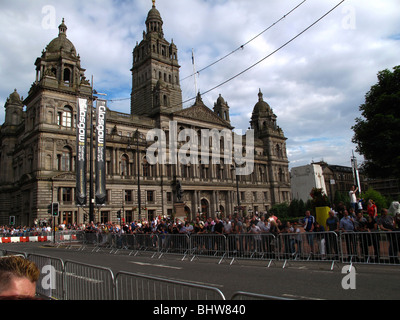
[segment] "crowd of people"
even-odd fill
[[[282,238],[288,242],[286,251],[292,253],[301,250],[299,243],[306,242],[311,252],[319,250],[327,254],[339,254],[337,236],[344,233],[345,246],[347,253],[357,255],[360,251],[365,257],[368,253],[368,247],[373,247],[375,257],[380,257],[380,241],[382,240],[377,231],[391,233],[385,238],[389,245],[389,256],[397,258],[397,254],[400,249],[400,211],[396,214],[389,214],[387,208],[381,209],[381,215],[378,215],[377,208],[371,198],[365,206],[358,205],[361,201],[357,199],[348,207],[340,204],[336,209],[331,209],[327,220],[319,223],[308,209],[304,217],[295,222],[282,221],[272,213],[257,213],[249,217],[243,216],[212,217],[196,216],[194,220],[183,220],[159,216],[149,220],[142,220],[125,223],[114,222],[79,224],[61,224],[56,227],[55,231],[75,230],[87,233],[128,235],[143,234],[185,234],[189,235],[196,234],[206,234],[237,235],[241,234],[254,235],[271,234],[275,236],[281,234],[288,235]],[[0,226],[0,235],[7,236],[16,236],[37,235],[54,231],[49,225],[36,224],[32,227],[26,227]],[[399,230],[399,234],[393,232]]]
[[[138,220],[127,223],[112,222],[100,223],[93,222],[86,224],[68,224],[62,223],[56,226],[56,231],[75,230],[81,230],[86,232],[109,233],[136,234],[161,233],[182,234],[202,234],[207,233],[224,234],[271,233],[275,235],[282,233],[298,233],[300,228],[307,232],[341,231],[345,232],[352,231],[360,232],[367,231],[400,231],[400,214],[390,215],[387,209],[383,209],[379,217],[374,202],[369,200],[367,210],[357,210],[352,206],[348,209],[344,206],[339,206],[337,210],[331,209],[325,224],[326,230],[307,209],[305,217],[295,222],[286,221],[282,222],[278,217],[271,213],[257,213],[249,217],[245,216],[235,216],[229,215],[223,218],[219,217],[202,217],[198,215],[193,221],[158,216],[150,220]],[[0,234],[10,236],[23,236],[29,233],[33,235],[53,231],[49,224],[36,224],[32,227],[22,226],[0,226]]]
[[[132,234],[166,233],[173,234],[202,234],[211,233],[215,234],[248,233],[265,233],[270,232],[275,234],[281,232],[286,228],[277,217],[272,214],[267,215],[263,214],[259,215],[257,214],[250,217],[235,217],[229,216],[225,218],[215,217],[202,218],[198,215],[193,221],[185,220],[156,217],[149,221],[145,220],[141,221],[136,221],[120,225],[115,223],[91,223],[84,228],[85,232],[115,233]]]

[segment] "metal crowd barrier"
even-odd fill
[[[246,292],[238,291],[239,292],[235,292],[232,297],[231,300],[272,300],[279,301],[277,300],[284,301],[290,301],[294,299],[292,299],[274,296],[258,294]]]
[[[216,257],[220,258],[220,262],[226,257],[227,251],[227,247],[226,236],[219,234],[193,234],[190,236],[190,240],[191,248],[190,253],[192,256],[191,261],[199,256]]]
[[[250,233],[221,235],[221,234],[125,234],[101,233],[85,233],[77,232],[69,235],[69,239],[65,234],[56,235],[60,242],[69,247],[78,244],[82,250],[89,248],[94,252],[107,251],[114,254],[123,251],[136,255],[146,252],[151,253],[153,257],[161,258],[165,254],[178,254],[185,258],[190,256],[190,261],[200,257],[211,257],[218,258],[220,263],[226,259],[230,259],[231,263],[241,259],[269,261],[268,267],[274,261],[283,261],[285,267],[290,261],[328,261],[332,263],[332,269],[336,262],[389,264],[399,264],[400,232],[317,232],[281,233],[276,235],[269,233],[254,234]]]
[[[55,300],[225,300],[225,297],[221,291],[214,287],[152,276],[123,272],[119,272],[115,277],[111,269],[87,264],[70,261],[64,261],[60,259],[42,255],[16,252],[12,251],[0,250],[0,258],[12,255],[17,255],[34,262],[40,271],[40,277],[37,282],[36,291],[39,296]]]
[[[228,247],[227,257],[231,259],[231,264],[238,259],[265,260],[270,260],[270,262],[276,258],[277,246],[278,245],[276,237],[272,234],[268,234],[264,233],[260,234],[253,234],[249,233],[247,234],[229,234],[227,237],[227,249]]]
[[[123,272],[119,272],[116,276],[116,299],[119,300],[226,300],[223,294],[219,289],[207,286],[163,278],[152,276]]]
[[[400,250],[400,232],[396,231],[388,232],[347,232],[343,233],[340,239],[341,259],[343,262],[356,263],[381,264],[399,264],[399,258],[398,254]]]
[[[287,262],[294,261],[319,261],[324,260],[332,262],[332,268],[335,261],[339,261],[340,255],[338,241],[338,235],[334,232],[306,232],[302,233],[296,233],[278,234],[278,260],[284,261],[284,268]]]
[[[107,268],[89,265],[81,263],[66,261],[64,265],[64,272],[65,300],[114,300],[114,276],[111,270]]]
[[[80,230],[69,230],[65,231],[61,231],[55,232],[55,237],[54,241],[57,245],[58,246],[67,246],[67,248],[70,248],[75,245],[82,245],[82,244],[84,240],[84,231]]]
[[[40,271],[40,277],[37,283],[36,289],[37,293],[48,298],[58,300],[62,300],[64,297],[64,281],[63,277],[64,273],[64,263],[61,259],[42,255],[32,254],[27,254],[27,259],[35,263]]]

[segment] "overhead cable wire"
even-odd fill
[[[293,12],[306,2],[308,0],[304,0],[278,20],[276,21],[267,28],[242,45],[236,49],[222,57],[214,62],[192,74],[182,79],[181,78],[181,82],[197,74],[199,74],[205,70],[209,68],[223,60],[227,58],[238,51],[244,49],[244,47],[259,37],[284,19]]]
[[[204,95],[222,86],[240,76],[250,70],[276,53],[285,47],[299,37],[310,29],[322,20],[342,4],[346,0],[343,0],[335,6],[318,19],[302,31],[292,38],[268,55],[255,63],[249,67],[232,77],[204,92],[200,95]],[[187,100],[183,102],[183,104],[195,99],[197,98],[195,97],[192,98]]]

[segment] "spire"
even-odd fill
[[[259,95],[258,93],[259,98],[259,102],[262,102],[263,100],[263,92],[262,94],[261,89],[259,89]]]
[[[153,6],[155,9],[155,4],[156,0],[152,0]]]
[[[68,28],[67,27],[64,22],[64,18],[63,17],[62,22],[59,26],[58,29],[59,27],[59,36],[64,35],[66,36],[66,32]]]

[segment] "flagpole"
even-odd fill
[[[94,102],[93,89],[94,91],[93,77],[92,75],[91,101],[90,114],[90,141],[89,166],[90,175],[89,179],[90,183],[89,190],[89,224],[94,221],[94,205],[93,200],[94,202],[93,195],[94,191],[93,190],[93,135],[94,131],[93,128],[93,120]]]
[[[196,97],[198,93],[197,86],[197,73],[195,64],[194,53],[194,49],[192,49],[192,61],[193,69],[194,79],[195,91],[195,95]]]

